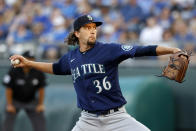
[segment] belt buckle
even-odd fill
[[[116,112],[114,111],[116,110],[113,109],[109,110],[109,114]]]

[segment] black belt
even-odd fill
[[[83,110],[86,112],[99,115],[107,115],[112,113],[115,112],[119,111],[120,110],[118,109],[122,107],[116,107],[118,108],[115,108],[107,110],[103,110],[91,111]]]

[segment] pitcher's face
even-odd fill
[[[82,43],[86,44],[91,45],[95,44],[96,40],[97,31],[96,26],[96,24],[94,23],[91,23],[87,24],[80,28],[80,30],[75,33],[78,38],[80,43]]]

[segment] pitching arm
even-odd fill
[[[157,55],[164,55],[169,54],[173,54],[177,52],[182,51],[178,48],[174,48],[161,46],[157,46],[156,51]]]
[[[32,61],[31,61],[27,59],[22,56],[18,55],[14,55],[10,57],[10,60],[14,60],[19,59],[20,61],[20,63],[18,64],[14,64],[14,66],[13,64],[14,68],[21,67],[29,67],[34,68],[43,72],[53,74],[53,63],[38,62]]]

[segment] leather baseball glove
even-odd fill
[[[170,59],[168,65],[163,69],[161,77],[162,76],[163,76],[171,80],[175,80],[177,82],[182,83],[186,73],[186,71],[188,67],[188,65],[190,60],[191,52],[189,53],[186,51],[180,51],[170,56]]]

